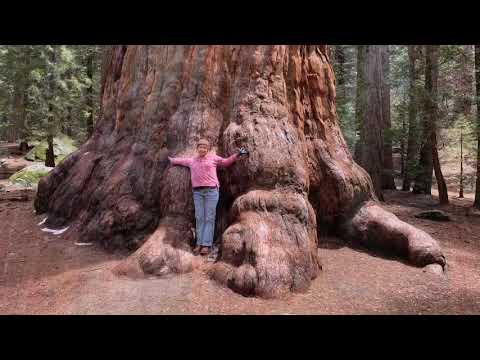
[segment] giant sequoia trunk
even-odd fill
[[[68,157],[40,182],[35,203],[37,212],[48,212],[47,224],[51,226],[70,224],[69,233],[88,241],[98,241],[108,248],[125,247],[137,250],[117,269],[117,273],[145,272],[158,275],[192,270],[199,262],[190,252],[194,212],[188,169],[168,166],[167,156],[191,155],[195,152],[194,143],[201,137],[209,138],[220,155],[228,155],[241,146],[247,147],[252,154],[220,174],[222,199],[217,212],[220,254],[210,271],[214,279],[242,294],[268,297],[305,290],[321,270],[317,250],[319,232],[332,231],[350,241],[397,254],[420,266],[432,263],[446,264],[436,241],[424,232],[405,223],[381,208],[373,192],[372,183],[367,173],[353,161],[336,121],[334,79],[327,46],[116,46],[109,52],[102,89],[102,110],[91,138],[77,151]]]

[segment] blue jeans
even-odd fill
[[[196,226],[196,231],[197,245],[212,247],[215,225],[216,209],[219,198],[219,193],[218,188],[205,188],[203,189],[193,189],[193,196],[195,208]]]

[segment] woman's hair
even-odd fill
[[[197,142],[197,148],[201,145],[205,145],[209,148],[210,148],[210,144],[208,140],[203,138],[201,139]]]

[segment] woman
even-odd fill
[[[242,147],[237,153],[227,158],[223,158],[213,153],[209,153],[210,145],[207,139],[201,139],[197,144],[197,148],[198,156],[189,158],[169,158],[172,165],[179,165],[189,167],[191,172],[191,179],[195,209],[197,243],[194,250],[194,254],[208,255],[213,242],[213,238],[215,225],[216,209],[219,197],[219,183],[216,170],[217,167],[228,167],[234,163],[240,156],[248,155],[248,151]]]

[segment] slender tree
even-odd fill
[[[464,198],[464,188],[463,183],[464,179],[463,168],[463,127],[461,128],[460,139],[460,177],[459,194],[459,198]]]
[[[476,128],[477,132],[477,160],[476,183],[475,195],[474,206],[480,210],[480,45],[475,45],[475,78],[476,96],[477,114],[476,112],[477,124]]]
[[[432,169],[434,170],[437,182],[440,202],[443,204],[448,203],[448,194],[446,184],[442,173],[438,154],[436,130],[438,114],[438,87],[439,47],[436,45],[427,45],[425,51],[425,87],[424,100],[423,135],[424,141],[421,148],[419,165],[420,170],[415,182],[414,192],[419,193],[431,194],[432,174]]]
[[[86,65],[87,75],[89,82],[86,95],[88,112],[87,125],[87,137],[90,137],[93,132],[94,122],[94,100],[93,95],[94,97],[93,89],[94,83],[93,79],[94,71],[94,55],[95,57],[94,49],[88,49],[86,60]]]
[[[418,133],[417,122],[417,96],[416,85],[418,78],[417,62],[418,54],[417,45],[409,45],[408,48],[409,70],[409,84],[408,95],[409,99],[408,106],[408,136],[406,154],[406,159],[402,190],[405,191],[410,191],[414,170],[416,164],[417,144]]]
[[[443,176],[439,159],[437,141],[438,106],[438,85],[439,63],[439,45],[432,45],[427,48],[426,79],[427,104],[426,109],[430,116],[432,144],[432,154],[433,164],[439,195],[440,204],[448,204],[448,192],[445,180]]]
[[[56,76],[57,54],[57,45],[52,45],[52,48],[50,52],[50,56],[49,63],[47,67],[48,71],[48,79],[47,83],[48,89],[47,97],[48,109],[47,136],[48,150],[47,148],[46,152],[45,166],[51,167],[55,167],[54,147],[53,140],[55,134],[56,120],[55,112],[54,107],[55,109]]]
[[[431,195],[431,191],[433,171],[433,162],[432,139],[431,133],[432,129],[431,118],[426,106],[428,101],[427,96],[428,90],[425,89],[432,85],[427,85],[427,79],[425,79],[425,88],[422,94],[422,101],[424,109],[422,116],[420,153],[417,166],[416,165],[415,183],[412,191],[417,194],[427,194]],[[428,56],[426,52],[429,46],[425,46],[425,70],[427,68],[426,63]],[[426,70],[425,74],[431,76],[431,71]]]

